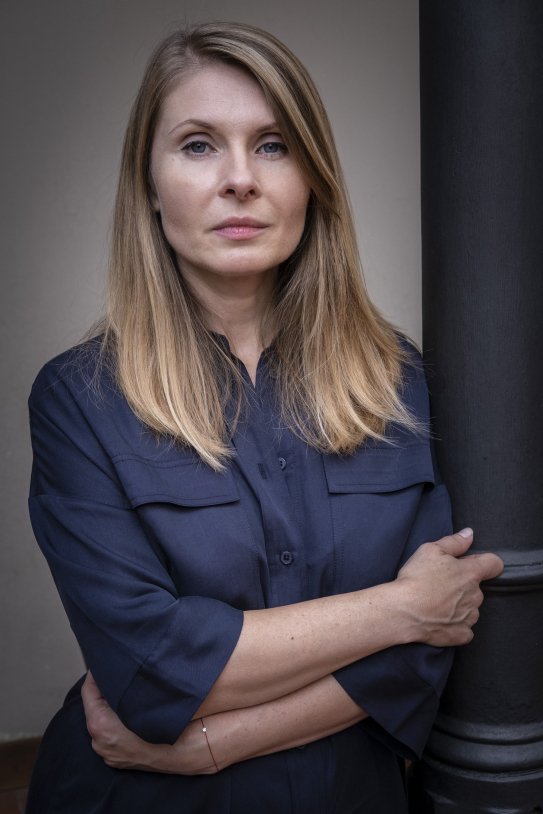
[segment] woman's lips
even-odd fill
[[[252,238],[262,233],[267,227],[265,226],[241,225],[225,225],[214,230],[217,234],[230,239],[236,240],[240,240]]]
[[[220,236],[233,240],[244,240],[253,238],[261,234],[269,225],[249,216],[244,217],[235,217],[227,218],[218,224],[214,230]]]

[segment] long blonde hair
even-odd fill
[[[108,356],[113,361],[118,383],[135,413],[150,428],[194,449],[212,468],[221,469],[230,453],[229,440],[244,399],[240,372],[220,341],[206,327],[203,311],[184,281],[150,200],[150,149],[161,105],[173,82],[212,59],[242,66],[256,79],[278,120],[283,138],[309,184],[311,192],[303,238],[293,255],[280,267],[271,316],[275,330],[273,362],[284,422],[308,443],[323,452],[350,453],[367,438],[381,438],[389,421],[415,429],[415,422],[403,406],[400,392],[401,364],[406,356],[393,329],[372,305],[364,288],[351,212],[330,125],[319,94],[305,68],[285,46],[269,33],[248,25],[221,22],[204,24],[175,32],[160,44],[150,60],[132,111],[125,138],[114,219],[106,317],[97,328]]]

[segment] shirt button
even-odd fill
[[[281,470],[284,470],[287,464],[286,459],[282,457],[279,457],[278,459]]]
[[[285,565],[289,565],[292,563],[293,559],[293,555],[290,551],[286,550],[281,553],[280,557],[281,563]]]

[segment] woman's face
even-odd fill
[[[208,64],[180,80],[165,99],[154,136],[151,155],[152,204],[160,216],[166,238],[176,254],[182,274],[189,280],[199,278],[211,284],[221,277],[266,275],[293,253],[302,235],[310,190],[296,163],[287,151],[273,114],[256,80],[240,68],[217,61]]]

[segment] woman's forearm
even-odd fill
[[[333,676],[327,676],[282,698],[258,706],[211,716],[204,719],[214,756],[219,768],[254,757],[304,745],[343,730],[364,719],[367,715],[342,688]]]
[[[327,676],[286,696],[257,706],[210,715],[204,718],[206,733],[202,731],[202,720],[196,719],[189,724],[173,745],[149,743],[143,740],[125,726],[103,697],[89,672],[82,688],[82,694],[88,730],[91,736],[93,748],[109,767],[120,769],[130,769],[187,775],[214,773],[232,764],[262,755],[306,744],[348,728],[364,718],[366,714],[343,689],[333,676]]]
[[[355,703],[332,676],[326,676],[318,681],[281,698],[257,706],[210,715],[204,718],[206,733],[202,732],[202,723],[198,718],[189,725],[174,745],[170,747],[146,745],[139,761],[139,768],[151,768],[155,771],[180,774],[200,774],[213,772],[247,759],[304,745],[348,728],[366,717],[366,713]]]
[[[391,583],[362,591],[269,609],[245,612],[242,632],[237,645],[229,661],[195,716],[200,717],[257,705],[282,697],[309,685],[349,663],[379,650],[411,639],[406,615],[396,597],[396,590]]]
[[[417,641],[439,646],[464,644],[472,639],[471,627],[478,617],[478,607],[483,600],[478,581],[497,575],[504,566],[499,559],[490,554],[459,558],[469,549],[471,537],[457,534],[421,547],[401,570],[396,581],[363,590],[275,608],[245,612],[242,632],[230,659],[194,717],[259,705],[288,694],[313,683],[350,663],[393,645]]]

